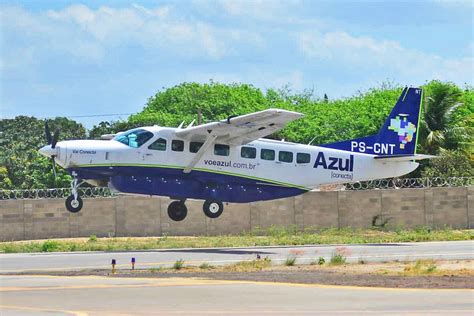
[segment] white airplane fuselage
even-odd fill
[[[417,169],[418,163],[411,161],[406,161],[394,163],[376,159],[371,155],[328,148],[264,139],[253,141],[243,146],[229,146],[228,156],[217,155],[213,147],[205,153],[190,173],[183,173],[184,169],[196,154],[190,151],[190,142],[175,136],[176,128],[166,128],[154,126],[141,128],[153,133],[153,137],[137,149],[114,140],[76,140],[59,142],[56,147],[56,162],[64,168],[93,183],[97,180],[107,181],[111,188],[124,193],[169,196],[173,198],[196,198],[207,199],[211,197],[224,202],[246,202],[272,199],[300,194],[326,184],[344,183],[400,176]],[[159,138],[166,140],[166,150],[156,150],[147,148]],[[242,147],[255,148],[255,158],[242,157]],[[171,144],[174,139],[184,142],[183,151],[172,151]],[[274,152],[274,159],[263,159],[261,151]],[[286,153],[286,161],[281,161],[280,152],[291,153],[291,160]],[[302,160],[298,162],[299,154],[306,154]],[[192,192],[196,187],[200,187],[197,192]]]

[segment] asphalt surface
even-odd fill
[[[362,288],[346,286],[333,286],[243,281],[229,281],[171,278],[163,279],[88,277],[29,276],[0,276],[0,315],[7,315],[189,315],[315,315],[338,315],[382,314],[396,315],[400,314],[421,315],[472,315],[474,299],[474,292],[470,290],[461,290]]]
[[[176,249],[128,252],[85,252],[51,253],[11,254],[0,254],[0,273],[12,273],[42,271],[69,271],[89,269],[106,269],[110,267],[112,259],[116,260],[118,269],[129,268],[132,256],[136,261],[136,269],[144,269],[156,267],[171,267],[175,261],[181,259],[185,261],[185,265],[199,265],[204,262],[214,265],[230,264],[236,262],[255,259],[258,255],[262,258],[267,257],[271,258],[273,263],[282,263],[289,257],[296,256],[299,264],[309,263],[322,256],[327,260],[337,251],[342,252],[349,262],[357,262],[361,260],[368,262],[411,261],[422,259],[448,260],[469,259],[474,259],[474,241],[455,241],[453,242],[434,242],[354,245],[325,245],[290,247],[266,247],[232,248],[190,249]]]

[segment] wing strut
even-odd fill
[[[185,173],[190,173],[195,166],[199,161],[205,153],[212,145],[215,141],[218,136],[212,133],[212,132],[207,136],[206,140],[194,157],[191,161],[185,168],[183,171]]]

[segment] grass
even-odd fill
[[[405,275],[420,275],[431,274],[437,270],[437,267],[434,260],[426,259],[428,260],[417,260],[414,264],[410,264],[405,267],[403,273]]]
[[[225,271],[228,272],[246,272],[261,271],[265,269],[269,268],[272,266],[271,259],[267,258],[261,260],[244,261],[229,265],[224,267]]]
[[[292,256],[290,257],[289,257],[285,260],[284,264],[286,265],[284,266],[294,266],[296,261],[296,257]]]
[[[111,237],[100,238],[92,234],[89,238],[63,239],[28,241],[0,242],[0,252],[7,253],[50,252],[60,251],[64,252],[77,251],[113,251],[159,249],[184,248],[231,247],[266,246],[317,244],[352,244],[431,241],[474,240],[474,230],[454,230],[449,228],[437,230],[432,230],[425,227],[410,230],[402,229],[389,230],[369,229],[351,229],[347,228],[339,229],[333,228],[314,231],[309,230],[300,232],[293,228],[286,229],[276,227],[272,227],[266,230],[255,230],[239,235],[181,237],[164,236],[160,237],[121,238]]]
[[[325,263],[325,259],[324,257],[320,257],[316,260],[314,260],[310,262],[310,265],[324,265]]]
[[[346,261],[346,259],[344,255],[340,253],[333,253],[330,259],[330,264],[333,265],[341,265],[345,263]]]
[[[177,270],[181,270],[184,266],[184,260],[182,259],[180,259],[176,261],[173,265],[173,269]]]
[[[198,267],[201,269],[206,270],[210,270],[215,268],[214,266],[209,264],[205,262],[204,262]]]

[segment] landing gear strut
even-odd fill
[[[76,213],[80,211],[81,210],[83,206],[83,202],[81,198],[79,197],[77,189],[82,182],[80,183],[79,183],[77,178],[77,174],[73,173],[74,178],[71,183],[71,192],[72,194],[66,199],[65,204],[66,207],[68,211],[72,213]]]
[[[174,221],[180,221],[184,220],[187,215],[187,208],[184,202],[185,201],[174,201],[169,204],[168,209],[168,214],[170,218]]]
[[[210,218],[215,218],[219,217],[222,213],[224,208],[222,202],[215,200],[206,200],[203,205],[203,210],[206,216]]]

